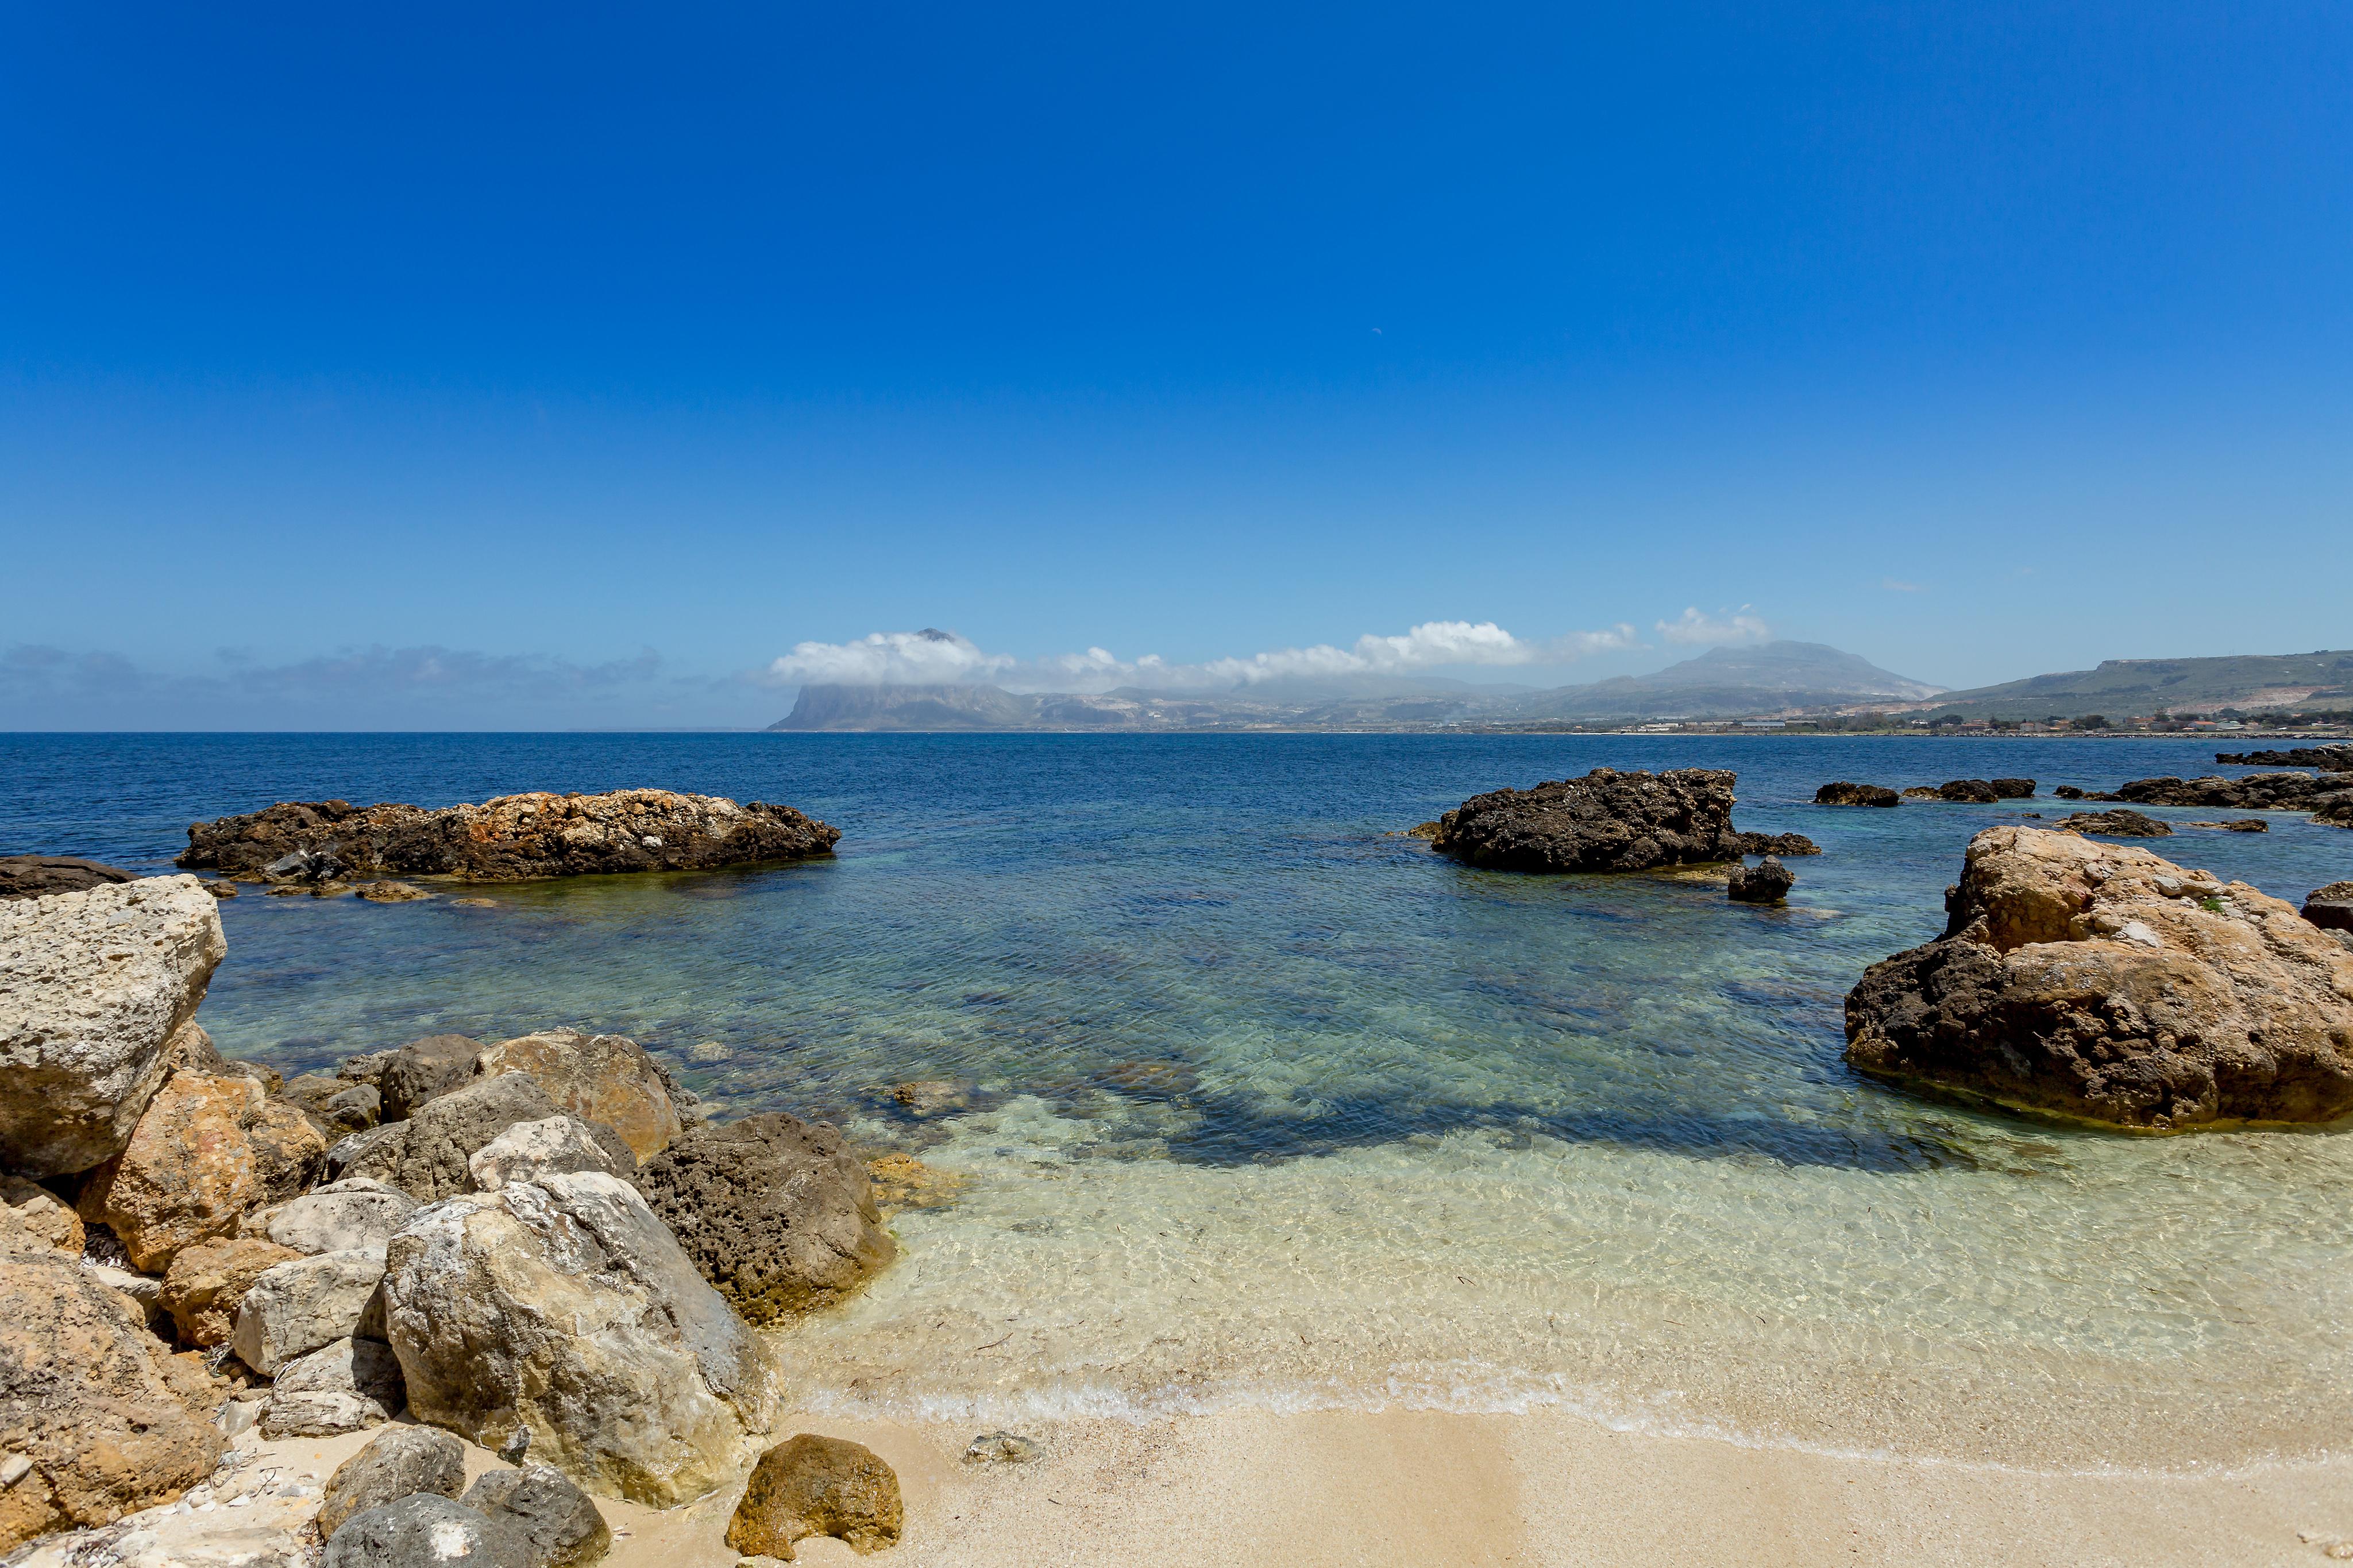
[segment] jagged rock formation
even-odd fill
[[[0,900],[30,899],[127,882],[135,879],[134,873],[83,858],[29,855],[0,857]]]
[[[1623,773],[1601,767],[1578,779],[1544,783],[1527,790],[1504,789],[1473,797],[1440,819],[1432,847],[1466,863],[1494,869],[1554,872],[1609,872],[1736,859],[1746,854],[1819,852],[1799,835],[1767,836],[1740,833],[1730,823],[1736,777],[1730,771],[1698,769]]]
[[[2217,763],[2256,766],[2312,767],[2326,772],[2353,773],[2353,745],[2338,744],[2320,747],[2262,750],[2240,753],[2216,752]]]
[[[2099,843],[2073,834],[2000,826],[1972,839],[1960,884],[1947,894],[1948,927],[1943,938],[1874,964],[1846,999],[1847,1061],[1868,1075],[2010,1106],[2144,1131],[2242,1123],[2325,1123],[2353,1113],[2353,953],[2278,899],[2175,865],[2140,847]]]
[[[2052,824],[2052,831],[2084,833],[2112,837],[2155,837],[2171,836],[2174,831],[2170,825],[2138,812],[2120,808],[2098,813],[2074,813]]]
[[[247,879],[320,880],[331,876],[429,876],[494,881],[634,871],[698,869],[800,858],[831,852],[839,831],[785,805],[647,789],[593,795],[531,793],[433,810],[390,803],[358,808],[346,802],[288,803],[189,826],[189,847],[175,863]]]
[[[1816,804],[1848,806],[1894,807],[1900,804],[1900,797],[1894,790],[1876,784],[1836,781],[1820,786],[1814,797]]]
[[[1734,901],[1759,904],[1772,904],[1783,901],[1796,879],[1777,857],[1767,855],[1753,868],[1736,867],[1731,873],[1727,884],[1727,897]]]
[[[2094,793],[2085,799],[2129,804],[2238,809],[2289,809],[2311,811],[2316,820],[2353,826],[2353,780],[2295,772],[2254,774],[2234,779],[2211,775],[2190,780],[2164,776],[2130,781],[2112,792]]]

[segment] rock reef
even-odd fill
[[[1599,768],[1580,778],[1544,783],[1527,790],[1504,789],[1473,797],[1440,818],[1431,843],[1438,851],[1482,868],[1539,872],[1617,872],[1736,859],[1746,854],[1810,854],[1820,850],[1802,836],[1744,834],[1731,825],[1736,773],[1724,770],[1683,769],[1655,773]]]
[[[435,809],[387,803],[361,808],[341,800],[277,804],[261,811],[190,826],[188,847],[175,864],[245,879],[322,882],[348,876],[438,877],[477,881],[505,881],[634,871],[702,869],[796,859],[828,854],[840,837],[839,830],[786,805],[656,790],[625,790],[597,795],[533,793]]]
[[[1972,838],[1960,883],[1948,892],[1946,935],[1873,966],[1846,998],[1847,1062],[1873,1078],[2141,1132],[2200,1127],[2330,1122],[2353,1113],[2353,952],[2281,900],[2131,847],[2034,828],[2000,826]]]
[[[2216,752],[2217,763],[2262,766],[2313,767],[2325,772],[2353,773],[2353,745],[2338,744],[2319,747],[2251,751],[2241,753]]]
[[[136,874],[88,859],[67,857],[34,856],[0,857],[0,900],[30,899],[132,881]]]
[[[1882,785],[1836,781],[1820,786],[1814,798],[1816,804],[1848,806],[1894,807],[1899,805],[1901,797],[1894,790]]]
[[[2310,811],[2316,820],[2340,826],[2353,826],[2353,779],[2293,772],[2253,774],[2234,779],[2211,775],[2190,780],[2164,776],[2130,781],[2112,792],[2093,793],[2084,797],[2100,802],[2212,808]]]

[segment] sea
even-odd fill
[[[1630,1429],[1977,1464],[2068,1469],[2221,1468],[2341,1449],[2353,1436],[2353,1139],[2334,1131],[2117,1136],[1918,1098],[1859,1078],[1841,1063],[1843,996],[1872,962],[1935,936],[1968,837],[1986,826],[2060,816],[2051,787],[2218,771],[2210,741],[1650,736],[1240,735],[16,735],[0,736],[0,853],[72,853],[161,874],[195,821],[295,798],[449,804],[521,791],[655,786],[793,804],[842,829],[836,857],[782,868],[444,889],[416,904],[245,894],[220,906],[229,949],[199,1016],[225,1053],[299,1072],[438,1031],[493,1038],[558,1025],[630,1035],[659,1056],[717,1118],[777,1110],[838,1121],[867,1152],[914,1154],[935,1184],[890,1219],[902,1254],[862,1294],[776,1335],[806,1410],[1008,1424],[1224,1409],[1569,1409]],[[1786,908],[1735,906],[1706,876],[1543,877],[1466,869],[1402,833],[1474,794],[1600,767],[1736,770],[1740,826],[1817,839]],[[2353,834],[2275,812],[2262,835],[2182,826],[2156,851],[2286,899],[2353,872]],[[1810,804],[1829,779],[1905,785],[1992,774],[2036,777],[2035,800],[1858,810]],[[2234,814],[2152,809],[2176,824]]]

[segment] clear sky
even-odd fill
[[[1324,645],[1404,668],[1547,685],[1660,666],[1720,636],[1832,642],[1911,677],[1962,686],[2126,657],[2353,647],[2353,6],[2132,4],[1419,6],[32,6],[0,14],[0,727],[765,724],[787,706],[789,681],[871,635],[950,627],[990,672],[1056,670],[1064,656],[1196,665]]]

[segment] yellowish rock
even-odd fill
[[[180,1072],[150,1102],[123,1153],[100,1169],[84,1191],[79,1208],[84,1220],[103,1221],[120,1237],[134,1267],[149,1274],[166,1270],[178,1251],[201,1241],[233,1235],[248,1211],[291,1197],[313,1183],[324,1163],[325,1141],[295,1107],[271,1100],[253,1079]]]
[[[794,1560],[794,1542],[815,1535],[839,1538],[862,1555],[896,1545],[902,1536],[903,1510],[898,1479],[890,1466],[868,1447],[848,1440],[802,1434],[767,1451],[756,1465],[726,1531],[725,1544],[742,1553]]]

